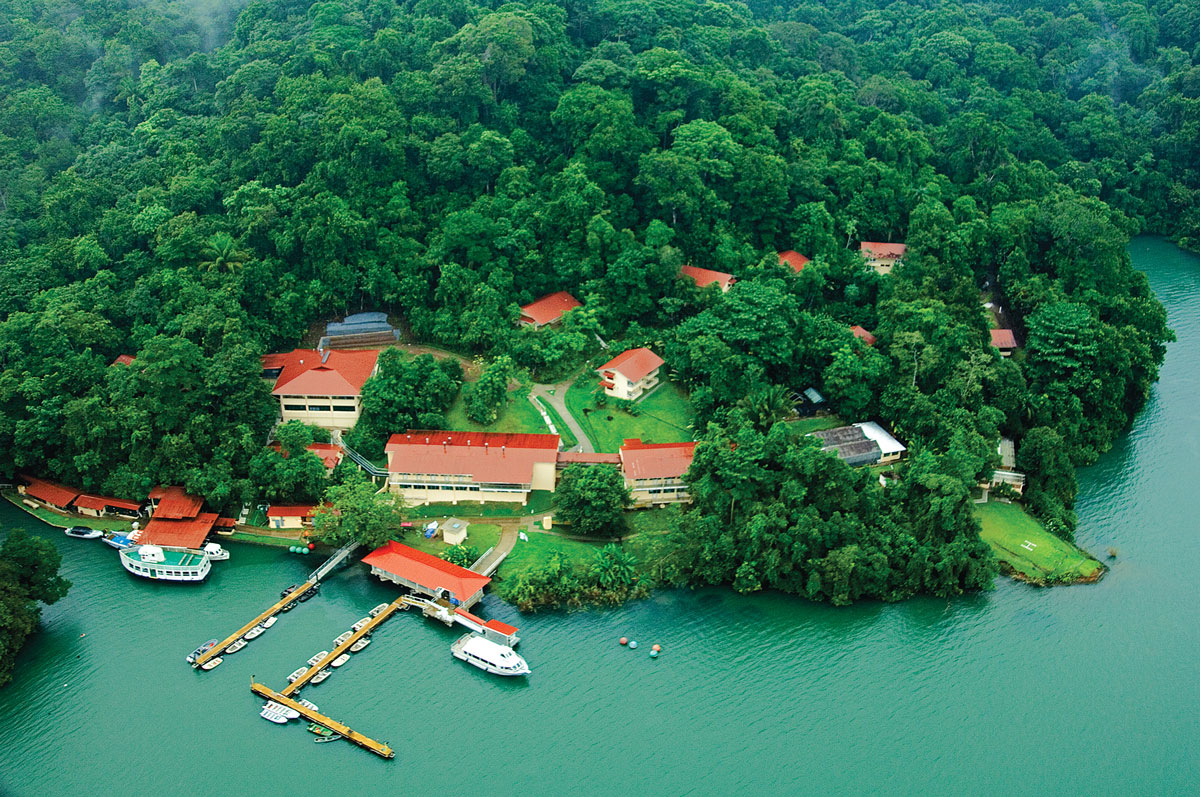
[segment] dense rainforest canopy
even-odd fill
[[[691,394],[703,437],[691,476],[696,503],[682,514],[662,576],[795,591],[826,600],[951,593],[988,584],[995,568],[970,510],[969,489],[995,466],[998,436],[1016,438],[1030,509],[1065,537],[1073,529],[1074,466],[1096,459],[1144,401],[1170,338],[1163,311],[1124,250],[1129,235],[1152,230],[1200,246],[1200,2],[829,2],[780,5],[702,0],[574,0],[478,3],[471,0],[272,0],[229,5],[152,0],[0,0],[0,473],[29,470],[97,491],[142,496],[156,483],[180,482],[218,506],[251,498],[280,463],[261,459],[275,411],[259,375],[262,352],[295,345],[315,321],[363,308],[391,311],[414,337],[539,374],[560,374],[591,352],[594,332],[635,345],[654,343]],[[912,449],[898,486],[881,488],[866,471],[853,471],[782,422],[789,392],[817,384],[844,418],[885,421]],[[514,326],[518,304],[564,289],[585,302],[558,331],[531,333]],[[444,389],[400,400],[381,384],[372,389],[379,436],[397,419],[439,416],[447,403]],[[1025,346],[1024,358],[1003,359],[990,347],[981,291],[1001,302]],[[864,268],[856,250],[861,239],[908,242],[906,262],[886,278]],[[684,263],[730,272],[740,280],[727,295],[678,279]],[[387,384],[402,385],[433,364],[387,363]],[[783,248],[814,258],[799,275],[776,263]],[[473,413],[486,418],[495,401],[473,387]],[[854,323],[876,333],[873,348],[848,332]],[[118,354],[134,355],[134,366],[109,366]]]

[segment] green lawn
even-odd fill
[[[613,403],[597,409],[592,399],[596,381],[592,375],[584,373],[568,390],[565,399],[567,407],[588,435],[598,452],[616,453],[624,439],[638,438],[647,443],[684,442],[692,440],[694,435],[692,428],[693,414],[689,403],[681,388],[670,382],[664,382],[654,392],[636,404],[640,415],[634,416],[616,408]]]
[[[827,416],[803,418],[794,421],[790,421],[789,424],[796,432],[803,434],[808,434],[817,431],[834,428],[845,425],[841,418],[835,415],[825,415]]]
[[[537,402],[547,413],[551,418],[561,438],[563,450],[569,449],[578,443],[577,439],[553,405],[538,396]]]
[[[468,420],[465,414],[463,398],[461,392],[446,414],[447,428],[451,430],[466,431],[524,433],[538,433],[545,434],[550,432],[540,414],[527,398],[527,388],[521,388],[508,394],[509,400],[498,418],[494,423],[484,426]]]
[[[275,546],[284,548],[301,544],[301,540],[277,537],[266,535],[259,535],[240,531],[236,531],[224,538],[233,541],[254,544]]]
[[[501,533],[500,527],[494,524],[480,523],[469,523],[468,528],[468,536],[465,544],[476,548],[481,555],[489,548],[495,546],[499,540]],[[426,539],[419,529],[413,533],[405,535],[401,542],[415,549],[434,555],[439,556],[450,547],[439,536],[431,539]]]
[[[494,502],[482,504],[478,502],[463,501],[456,505],[449,503],[432,503],[428,505],[405,507],[404,514],[413,518],[437,518],[449,516],[470,517],[501,517],[505,518],[522,517],[548,513],[551,509],[553,497],[549,491],[533,490],[530,494],[528,504],[524,506],[514,502]]]
[[[568,539],[552,534],[535,532],[527,535],[528,541],[517,540],[516,546],[502,564],[499,571],[500,577],[507,577],[533,566],[542,566],[554,553],[562,553],[572,566],[591,563],[596,553],[606,542],[601,540],[594,543]]]
[[[982,526],[981,536],[992,548],[997,558],[1034,583],[1052,583],[1096,578],[1103,565],[1077,547],[1048,532],[1018,505],[991,501],[974,507]]]

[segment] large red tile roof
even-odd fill
[[[868,345],[873,346],[876,342],[878,338],[861,326],[855,325],[850,328],[855,337],[861,340]]]
[[[683,475],[691,465],[697,442],[647,444],[638,439],[625,439],[619,451],[624,474],[631,479],[668,478],[677,478]]]
[[[620,465],[620,458],[618,454],[614,453],[567,452],[558,452],[558,458],[557,460],[560,465],[567,465],[576,463],[593,464],[607,464]]]
[[[1017,342],[1014,334],[1011,329],[990,329],[991,345],[1000,349],[1009,349],[1017,347]]]
[[[778,252],[779,261],[781,265],[787,264],[798,274],[810,260],[808,257],[792,250]]]
[[[127,354],[119,354],[110,364],[110,366],[121,364],[122,365],[131,365],[135,360],[134,356]]]
[[[60,508],[65,508],[80,494],[77,490],[62,485],[55,482],[34,477],[23,475],[20,477],[29,483],[25,491],[27,495]]]
[[[648,348],[636,348],[628,350],[614,358],[596,370],[601,372],[608,371],[618,372],[630,381],[637,382],[664,364],[664,360]]]
[[[887,259],[899,259],[903,257],[906,251],[906,244],[902,243],[892,243],[863,241],[860,245],[860,252],[864,255],[872,258]]]
[[[105,496],[99,496],[88,494],[81,494],[75,501],[75,507],[101,511],[110,506],[117,508],[135,511],[141,508],[141,502],[132,501]]]
[[[554,322],[569,310],[582,306],[581,302],[565,291],[560,291],[540,298],[535,301],[520,308],[521,314],[521,320],[540,326]]]
[[[192,518],[198,514],[203,504],[203,499],[186,493],[182,487],[174,486],[160,486],[151,491],[149,499],[159,501],[153,512],[153,517],[161,519],[177,519]]]
[[[198,549],[219,519],[217,513],[203,513],[194,518],[181,520],[153,517],[137,537],[138,544],[149,544]]]
[[[680,274],[692,278],[699,287],[705,287],[716,282],[722,291],[727,290],[736,280],[733,275],[717,271],[689,265],[681,266]]]
[[[389,471],[396,473],[469,476],[476,483],[528,484],[532,481],[533,468],[536,463],[556,463],[560,436],[547,434],[517,434],[427,430],[410,430],[404,434],[393,434],[385,448],[388,455]]]
[[[378,350],[349,351],[345,350],[328,350],[325,355],[318,351],[298,349],[288,353],[264,355],[262,362],[264,370],[282,369],[273,389],[273,395],[343,395],[352,396],[359,395],[362,387],[374,370],[379,354]]]
[[[446,589],[460,602],[465,602],[489,583],[491,579],[431,555],[394,541],[390,541],[363,558],[362,562],[417,584],[428,590]]]

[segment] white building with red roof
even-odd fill
[[[312,519],[318,507],[311,505],[279,505],[271,504],[266,511],[266,515],[269,527],[280,529],[297,529],[313,526]]]
[[[779,258],[780,265],[787,265],[796,273],[801,272],[806,264],[810,262],[810,258],[793,250],[785,250],[777,253]]]
[[[647,444],[638,439],[625,439],[619,451],[622,473],[636,505],[658,504],[691,501],[688,487],[683,477],[691,466],[697,442]]]
[[[559,442],[559,435],[491,433],[433,430],[410,430],[406,433],[392,435],[386,447],[390,489],[402,495],[408,504],[455,503],[465,500],[484,502],[526,502],[532,490],[554,491]]]
[[[895,265],[901,262],[906,252],[906,243],[892,243],[863,241],[860,245],[860,252],[865,259],[867,264],[878,273],[884,275],[890,274]]]
[[[379,350],[306,350],[298,349],[291,352],[265,355],[262,360],[263,377],[275,379],[272,394],[279,399],[281,421],[297,420],[334,431],[344,431],[353,427],[361,414],[361,391],[364,384],[376,372]]]
[[[52,481],[26,475],[20,473],[20,478],[24,483],[18,485],[18,493],[29,499],[34,499],[49,508],[66,512],[79,495],[79,491]]]
[[[722,292],[727,292],[737,280],[733,275],[717,271],[688,265],[680,267],[680,276],[692,279],[698,287],[703,288],[713,284],[717,284]]]
[[[563,315],[570,310],[582,306],[581,302],[565,291],[560,291],[542,297],[531,303],[521,307],[519,321],[520,325],[536,329],[561,322]]]
[[[398,584],[437,600],[442,598],[463,609],[468,609],[482,598],[484,587],[490,582],[489,578],[398,542],[390,542],[366,555],[362,561],[370,567],[371,573],[383,580]],[[516,628],[501,624],[515,634]]]
[[[606,395],[622,400],[635,400],[658,385],[660,371],[665,362],[662,358],[647,348],[635,348],[622,353],[597,369],[601,376],[601,383]]]

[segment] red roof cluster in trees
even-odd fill
[[[619,451],[625,476],[630,479],[677,478],[683,475],[691,465],[697,442],[647,444],[638,439],[625,439]]]
[[[345,351],[341,350],[329,350],[324,355],[319,351],[298,349],[288,353],[265,355],[262,360],[264,370],[282,369],[273,389],[273,395],[305,395],[354,396],[360,394],[362,387],[374,370],[380,350]]]
[[[990,332],[992,346],[1001,349],[1012,349],[1017,347],[1017,342],[1014,334],[1011,329],[991,329]]]
[[[860,252],[869,258],[880,259],[899,259],[903,257],[906,251],[906,244],[902,243],[891,243],[863,241],[860,245]]]
[[[855,337],[861,340],[869,346],[873,346],[877,340],[876,336],[875,336],[864,328],[858,325],[853,325],[851,330]]]
[[[542,326],[557,321],[565,313],[572,309],[582,306],[581,302],[565,291],[560,291],[542,297],[531,303],[520,307],[521,320],[538,326]]]
[[[790,250],[778,252],[779,261],[781,265],[786,264],[792,268],[794,272],[798,273],[803,270],[806,264],[810,262],[810,258],[795,251]]]
[[[363,562],[414,583],[431,592],[440,589],[445,589],[461,602],[465,602],[486,586],[491,579],[431,555],[394,541],[390,541],[363,558]]]
[[[122,365],[131,365],[135,359],[132,355],[122,354],[116,357],[110,366],[121,364]]]
[[[714,283],[718,284],[723,292],[737,280],[732,275],[718,271],[687,265],[681,267],[679,274],[692,278],[698,286],[702,288]]]
[[[342,459],[342,450],[338,445],[331,443],[314,443],[307,446],[306,450],[313,453],[320,458],[327,469],[331,469],[337,465]],[[269,445],[273,450],[280,452],[282,457],[286,458],[287,454],[283,452],[280,443],[276,442]]]
[[[635,348],[627,351],[614,358],[596,370],[600,372],[609,371],[616,371],[630,381],[637,382],[664,364],[664,360],[648,348]]]

